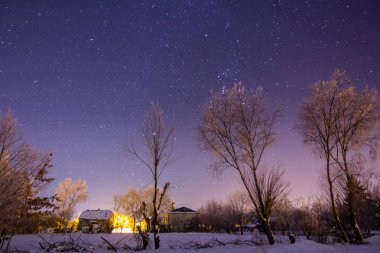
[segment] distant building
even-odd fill
[[[194,219],[196,215],[195,211],[186,207],[182,207],[175,209],[165,214],[165,223],[168,231],[175,232],[183,232],[192,231],[196,228],[195,227]]]
[[[81,213],[79,217],[79,219],[78,230],[83,232],[86,233],[110,233],[111,231],[111,220],[113,216],[113,212],[110,210],[103,210],[97,209],[99,210],[87,210]]]

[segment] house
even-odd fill
[[[182,207],[175,209],[165,214],[165,222],[164,222],[166,226],[168,231],[177,232],[183,232],[192,231],[196,228],[195,227],[194,219],[196,215],[195,211],[189,208],[185,207]]]
[[[87,210],[81,213],[79,217],[79,219],[78,230],[83,232],[86,233],[107,233],[111,232],[111,220],[113,216],[113,212],[110,210],[102,210],[98,209],[96,210]]]

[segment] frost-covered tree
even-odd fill
[[[325,161],[326,180],[328,187],[328,191],[332,210],[337,227],[341,234],[341,236],[344,241],[348,241],[348,235],[344,230],[340,219],[336,201],[336,191],[333,184],[334,178],[332,154],[336,145],[333,134],[335,121],[338,116],[336,112],[335,105],[336,101],[339,96],[338,87],[327,82],[319,81],[312,86],[309,97],[307,97],[301,105],[299,112],[299,118],[297,126],[297,129],[302,136],[305,143],[310,146],[322,157],[324,157]]]
[[[243,85],[239,84],[229,89],[225,89],[220,93],[214,94],[204,108],[199,130],[201,142],[204,148],[209,151],[216,159],[213,167],[216,171],[220,171],[224,169],[232,169],[237,172],[246,191],[255,209],[258,218],[261,223],[270,244],[274,244],[274,239],[270,224],[270,218],[272,210],[283,198],[286,194],[287,184],[284,180],[282,172],[275,169],[269,170],[262,166],[263,155],[275,141],[275,132],[273,127],[279,117],[279,111],[271,112],[267,110],[262,89],[260,88],[255,91],[247,90]]]
[[[349,235],[344,229],[336,202],[344,200],[348,209],[350,224],[354,231],[356,241],[363,241],[360,228],[357,222],[358,203],[363,186],[361,180],[364,168],[363,163],[366,157],[365,152],[369,151],[370,157],[374,158],[377,151],[379,136],[378,128],[380,120],[377,91],[366,88],[361,91],[356,89],[343,70],[336,70],[329,81],[318,81],[310,88],[310,94],[300,106],[299,117],[297,128],[307,145],[311,146],[325,161],[325,172],[332,211],[338,228],[341,234],[342,239],[346,241],[350,240]]]
[[[62,182],[60,183],[56,192],[56,195],[59,201],[57,205],[58,207],[56,212],[58,216],[62,218],[62,224],[65,228],[70,219],[72,218],[76,207],[79,203],[84,202],[88,199],[88,191],[87,182],[82,180],[73,181],[71,178],[67,178]]]
[[[54,179],[46,177],[51,169],[51,162],[52,154],[47,154],[41,153],[32,148],[24,136],[23,132],[20,128],[15,117],[11,112],[8,112],[0,117],[0,229],[14,230],[17,228],[23,231],[24,227],[22,225],[26,219],[31,220],[35,220],[40,218],[44,215],[48,215],[54,208],[54,196],[50,197],[44,197],[41,193]],[[30,223],[30,230],[34,232],[34,227],[35,223]]]

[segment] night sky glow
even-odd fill
[[[301,138],[294,130],[297,108],[313,82],[328,79],[335,68],[344,68],[359,87],[380,88],[380,1],[367,1],[216,1],[79,1],[75,0],[55,1],[1,1],[0,2],[0,107],[1,113],[9,109],[14,112],[31,143],[40,150],[51,150],[55,153],[52,175],[56,180],[47,191],[53,192],[59,183],[67,177],[86,180],[89,186],[90,200],[77,209],[111,208],[112,194],[125,193],[130,186],[142,189],[151,183],[148,170],[127,153],[127,146],[132,143],[141,148],[141,127],[144,113],[152,101],[158,101],[168,116],[174,116],[176,128],[175,150],[170,164],[160,180],[173,182],[170,192],[179,207],[183,205],[196,209],[211,199],[224,199],[226,195],[240,187],[236,175],[227,171],[222,178],[215,178],[209,170],[210,156],[200,150],[197,131],[201,110],[211,93],[240,81],[251,89],[263,85],[268,104],[281,107],[283,116],[278,126],[279,138],[277,145],[268,152],[265,161],[268,166],[281,166],[292,186],[291,198],[305,197],[317,191],[320,159],[303,145]],[[368,164],[380,168],[380,162]]]

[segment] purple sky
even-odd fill
[[[40,150],[53,150],[55,154],[52,175],[57,178],[47,191],[53,192],[59,183],[67,177],[86,180],[89,186],[90,200],[77,209],[110,208],[113,193],[125,193],[129,187],[143,188],[151,182],[147,169],[126,153],[126,148],[132,142],[141,147],[141,125],[144,113],[152,101],[158,101],[169,116],[174,116],[176,125],[176,139],[172,162],[163,175],[161,182],[168,180],[172,182],[171,194],[179,207],[183,205],[196,209],[211,199],[223,199],[231,192],[240,188],[235,174],[228,172],[220,179],[213,177],[209,169],[210,161],[209,155],[201,152],[198,142],[197,126],[202,108],[211,92],[240,81],[250,88],[262,85],[266,93],[267,102],[272,106],[279,106],[284,114],[277,128],[280,134],[277,146],[268,151],[265,162],[268,166],[279,166],[286,171],[286,175],[292,186],[291,198],[306,197],[317,189],[317,175],[321,165],[318,157],[303,145],[301,139],[294,130],[297,108],[313,82],[327,79],[335,68],[345,68],[354,82],[360,87],[368,86],[380,88],[380,5],[378,1],[187,1],[4,1],[0,1],[0,113],[8,109],[13,110],[32,144]],[[379,167],[379,162],[369,165]]]

